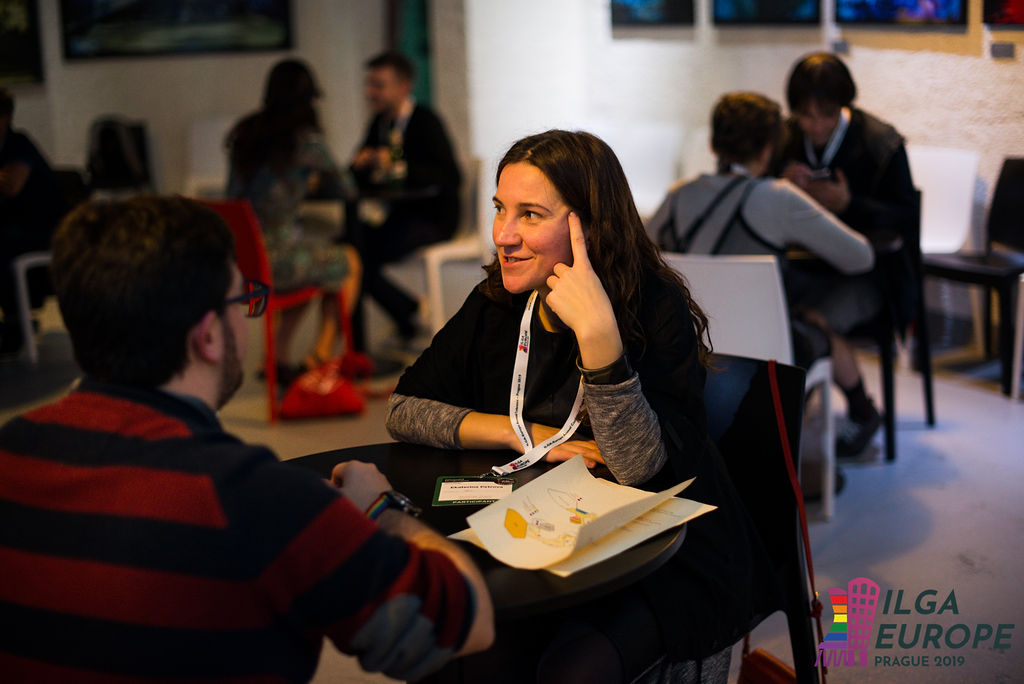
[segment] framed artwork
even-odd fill
[[[820,24],[820,0],[712,0],[713,22],[718,25],[769,25],[792,24]]]
[[[1024,26],[1024,0],[984,0],[983,9],[983,22],[995,26]]]
[[[290,0],[236,0],[232,2],[195,2],[188,0],[137,0],[133,2],[96,2],[92,0],[60,0],[62,39],[65,59],[220,52],[284,50],[292,47]]]
[[[612,0],[611,5],[612,23],[613,27],[622,26],[649,26],[662,25],[666,26],[679,25],[688,26],[694,24],[694,5],[693,0]]]
[[[925,2],[918,0],[836,0],[835,17],[837,23],[852,24],[891,24],[914,25],[966,25],[966,0],[929,0]]]
[[[43,81],[43,70],[37,4],[37,0],[0,0],[0,86],[6,86],[25,83],[37,83]]]

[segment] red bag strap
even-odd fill
[[[805,554],[813,597],[811,601],[810,613],[815,619],[820,643],[824,638],[821,622],[822,607],[815,584],[812,557],[804,501],[794,463],[788,436],[778,383],[776,367],[776,361],[772,358],[768,363],[770,385],[781,445],[784,453],[790,482],[797,504]],[[823,680],[827,669],[822,665]]]

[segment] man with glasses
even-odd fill
[[[0,630],[0,668],[11,681],[147,680],[210,679],[307,681],[316,668],[323,635],[341,650],[358,656],[364,668],[416,680],[456,655],[486,648],[493,638],[492,609],[485,585],[471,561],[454,546],[402,510],[387,507],[391,485],[372,464],[340,463],[329,485],[312,473],[280,463],[267,448],[247,445],[223,431],[215,414],[240,386],[246,346],[246,318],[265,312],[267,286],[243,279],[235,263],[231,233],[215,212],[187,199],[149,196],[118,202],[85,204],[64,220],[53,241],[53,271],[60,308],[85,378],[68,396],[10,421],[0,431],[0,622],[17,628]]]

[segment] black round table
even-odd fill
[[[621,553],[566,577],[560,577],[546,571],[517,569],[505,565],[474,545],[462,544],[483,573],[494,603],[496,618],[500,620],[515,619],[551,612],[593,599],[629,585],[658,569],[679,549],[685,537],[685,524],[650,538]],[[445,536],[468,527],[466,517],[483,506],[431,506],[436,479],[440,475],[479,475],[489,471],[491,466],[508,462],[516,455],[512,451],[450,450],[393,442],[321,452],[285,461],[329,477],[333,466],[341,461],[356,460],[373,463],[387,476],[394,488],[410,497],[423,511],[421,518]],[[513,475],[521,487],[555,465],[542,462]],[[595,474],[608,476],[607,471],[598,469]]]

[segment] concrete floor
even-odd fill
[[[869,577],[894,596],[889,613],[876,615],[872,639],[876,639],[881,625],[890,624],[892,649],[870,647],[870,667],[837,667],[830,669],[831,682],[1024,682],[1024,640],[1016,626],[1007,629],[1006,648],[994,649],[991,637],[976,647],[949,648],[939,639],[939,646],[901,648],[895,643],[901,624],[910,636],[916,626],[936,624],[959,640],[967,630],[973,639],[982,625],[1016,625],[1024,612],[1024,589],[1018,579],[1024,569],[1024,501],[1019,492],[1024,479],[1024,404],[999,394],[994,365],[975,365],[972,373],[936,369],[937,427],[925,428],[919,376],[900,369],[897,378],[898,460],[884,463],[879,451],[880,437],[859,461],[841,464],[847,483],[836,501],[836,516],[826,523],[811,508],[811,536],[818,591],[826,598],[830,587],[845,587],[852,578]],[[221,412],[225,428],[248,441],[266,443],[285,459],[313,452],[387,440],[383,424],[383,398],[371,399],[363,416],[272,424],[266,423],[262,384],[253,378],[262,347],[259,327],[252,327],[246,381],[236,398]],[[51,300],[42,317],[40,364],[33,369],[23,360],[0,362],[0,422],[62,393],[77,374],[68,339]],[[315,682],[387,682],[388,678],[362,673],[356,662],[326,647]],[[752,642],[791,662],[785,622],[778,613],[756,630]],[[931,590],[940,606],[953,592],[957,608],[925,614],[914,610],[914,598]],[[880,396],[878,370],[871,354],[863,357],[866,386],[875,397]],[[911,665],[886,666],[875,657],[912,656]],[[911,612],[895,614],[895,595],[903,590],[902,608]],[[738,645],[733,658],[733,682],[739,665]],[[828,631],[832,614],[826,606],[824,627]],[[920,665],[920,656],[929,656],[929,666]]]

